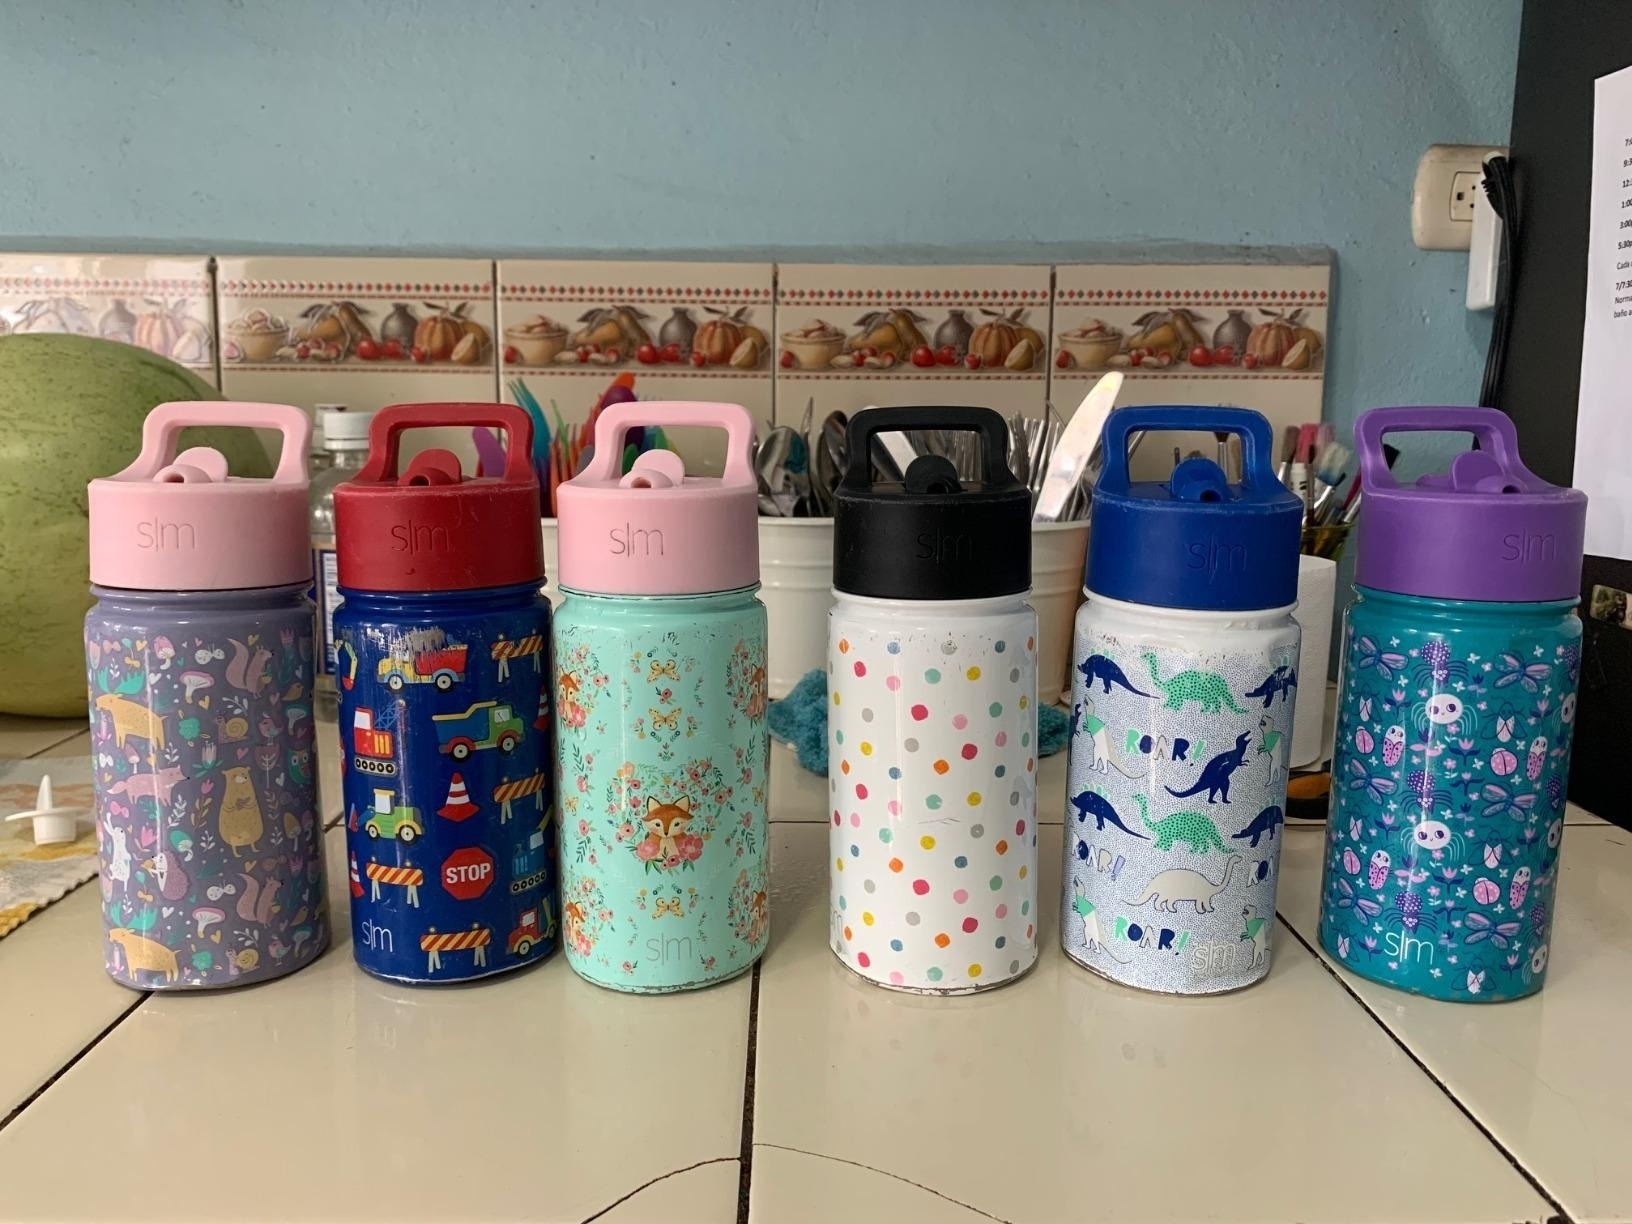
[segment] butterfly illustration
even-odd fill
[[[680,898],[676,897],[670,898],[657,897],[654,902],[654,917],[661,917],[668,913],[678,917],[684,917]]]
[[[1482,990],[1486,975],[1486,971],[1482,970],[1477,971],[1469,970],[1466,977],[1467,989],[1470,994],[1479,994]]]
[[[1488,803],[1481,814],[1488,816],[1507,814],[1516,819],[1523,819],[1535,804],[1536,796],[1530,793],[1519,794],[1500,784],[1487,782],[1483,786],[1480,793]]]
[[[668,729],[673,730],[678,730],[678,721],[680,713],[679,708],[669,711],[666,715],[662,710],[651,708],[650,715],[654,730]]]
[[[1353,909],[1366,918],[1375,918],[1381,911],[1381,906],[1371,899],[1357,895],[1347,880],[1339,879],[1337,885],[1340,895],[1336,902],[1338,909]]]
[[[1533,663],[1526,665],[1515,654],[1503,653],[1498,656],[1497,664],[1500,674],[1495,683],[1495,688],[1503,688],[1517,683],[1528,693],[1538,693],[1540,683],[1550,678],[1552,665],[1547,663]]]
[[[1476,944],[1488,939],[1496,948],[1506,948],[1511,940],[1518,935],[1522,924],[1518,921],[1513,921],[1493,924],[1487,916],[1476,911],[1469,911],[1465,918],[1465,924],[1468,930],[1463,942],[1469,945]]]
[[[1381,803],[1387,796],[1395,792],[1398,785],[1396,781],[1382,774],[1374,775],[1369,774],[1364,764],[1351,758],[1348,763],[1348,770],[1351,776],[1347,786],[1352,790],[1361,790],[1375,802]]]
[[[676,661],[672,659],[664,662],[653,661],[650,666],[648,681],[653,682],[664,676],[677,681],[679,680]]]

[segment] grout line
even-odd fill
[[[65,731],[61,738],[57,739],[22,758],[24,760],[34,760],[42,758],[53,749],[61,746],[87,730],[85,726],[76,725],[72,730]]]
[[[824,1153],[779,1144],[763,1143],[759,1145],[770,1149],[808,1156],[821,1160],[827,1160],[865,1170],[912,1186],[999,1224],[1011,1224],[1011,1222],[937,1190],[923,1183],[917,1182],[896,1173],[857,1161]]]
[[[761,982],[762,959],[755,962],[752,974],[749,1022],[742,1111],[737,1224],[748,1224],[749,1216],[754,1142],[753,1135],[756,1086],[758,1017]]]
[[[687,1166],[661,1174],[635,1187],[606,1206],[584,1219],[583,1224],[589,1224],[604,1217],[608,1213],[652,1186],[670,1178],[710,1165],[735,1161],[735,1157],[716,1157],[702,1160]]]
[[[1309,941],[1277,910],[1277,917],[1286,929],[1340,987],[1376,1024],[1487,1140],[1553,1209],[1558,1215],[1549,1218],[1548,1224],[1568,1224],[1571,1218],[1564,1207],[1495,1135],[1455,1093],[1447,1083],[1407,1043]]]
[[[50,1075],[50,1077],[32,1092],[0,1121],[0,1131],[4,1130],[61,1078],[65,1075],[151,997],[151,992],[144,991],[139,993],[138,997],[82,1048]]]

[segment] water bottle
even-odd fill
[[[90,571],[96,602],[85,619],[85,638],[107,972],[120,984],[144,990],[208,988],[263,981],[298,969],[321,953],[329,939],[313,723],[313,625],[306,527],[308,417],[297,407],[254,403],[202,402],[159,404],[145,419],[141,454],[127,469],[89,485]],[[260,428],[281,434],[281,458],[270,480],[231,476],[224,456],[207,446],[175,453],[179,433],[187,426]]]
[[[1030,497],[1006,466],[1007,430],[1000,414],[981,407],[874,408],[851,419],[848,432],[849,465],[836,492],[834,594],[829,630],[830,944],[842,964],[878,986],[930,994],[959,994],[997,987],[1024,975],[1036,961],[1036,614],[1030,606]],[[875,434],[921,429],[971,431],[979,437],[979,477],[964,481],[944,456],[914,458],[899,481],[873,481],[869,456]]]
[[[1513,422],[1498,410],[1472,407],[1401,407],[1367,411],[1356,425],[1363,491],[1353,600],[1345,615],[1331,805],[1323,877],[1320,934],[1323,947],[1353,972],[1390,986],[1442,1000],[1486,1002],[1518,998],[1541,989],[1546,976],[1581,658],[1582,627],[1575,613],[1580,581],[1587,498],[1580,491],[1549,485],[1524,468]],[[1418,430],[1471,433],[1479,447],[1454,456],[1447,471],[1399,486],[1382,455],[1384,435]]]
[[[1076,621],[1060,926],[1063,951],[1088,969],[1125,985],[1171,994],[1212,994],[1251,985],[1268,973],[1301,635],[1295,619],[1302,505],[1274,476],[1270,426],[1258,412],[1234,408],[1146,407],[1116,410],[1103,432],[1104,469],[1093,495],[1085,593]],[[1176,465],[1165,482],[1133,482],[1127,456],[1130,435],[1166,430],[1240,435],[1244,475],[1234,484],[1214,460],[1195,456]],[[1323,681],[1309,677],[1317,701]]]
[[[316,689],[321,708],[332,717],[336,698],[333,617],[340,600],[334,534],[334,489],[361,471],[367,455],[370,412],[349,410],[344,404],[322,404],[317,406],[318,421],[324,441],[321,466],[314,464],[309,494],[313,581],[312,595],[316,608]]]
[[[561,605],[555,616],[554,661],[559,738],[563,933],[569,965],[589,982],[625,992],[658,993],[710,985],[748,970],[768,940],[766,611],[758,599],[757,483],[751,467],[752,422],[744,407],[717,403],[633,402],[607,407],[597,419],[593,460],[559,489]],[[727,458],[720,477],[687,476],[681,457],[664,449],[645,452],[621,475],[626,430],[656,424],[722,428],[727,433]]]
[[[334,493],[340,605],[335,615],[343,781],[354,954],[360,967],[377,976],[410,983],[462,981],[514,969],[546,957],[556,946],[551,724],[547,662],[550,616],[544,599],[538,482],[531,466],[531,421],[522,409],[496,404],[409,404],[383,408],[371,421],[367,465]],[[409,429],[476,426],[503,431],[506,455],[499,477],[469,477],[449,450],[425,449],[404,466],[399,461],[400,436]]]

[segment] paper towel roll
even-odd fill
[[[1317,762],[1323,751],[1322,737],[1327,669],[1333,622],[1337,564],[1331,559],[1302,555],[1300,559],[1297,607],[1294,614],[1302,629],[1302,641],[1298,672],[1297,702],[1289,763],[1294,769]]]

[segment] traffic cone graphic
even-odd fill
[[[365,894],[361,881],[355,852],[351,852],[350,857],[350,886],[352,898],[360,898]]]
[[[352,805],[350,809],[347,824],[348,831],[353,832],[357,831],[358,827],[358,814],[355,805]]]
[[[540,686],[538,713],[534,721],[533,726],[536,730],[543,731],[548,729],[550,722],[550,718],[548,694],[548,684]]]
[[[438,815],[453,821],[462,821],[478,813],[479,807],[470,801],[467,789],[461,774],[453,773],[446,801],[438,810]]]

